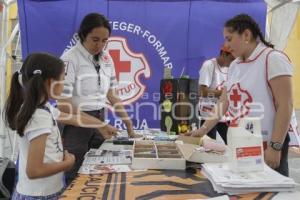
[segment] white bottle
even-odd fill
[[[261,131],[260,118],[242,118],[237,126],[232,126],[228,128],[227,137],[228,144],[229,162],[229,169],[235,172],[243,172],[260,171],[264,171],[264,162],[263,141]]]

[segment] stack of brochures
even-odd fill
[[[109,164],[114,165],[127,164],[131,164],[132,162],[132,152],[133,151],[129,150],[116,151],[110,150],[90,149],[89,152],[86,153],[85,158],[83,162],[83,164],[98,164],[107,165]]]
[[[131,165],[132,161],[132,150],[122,150],[120,151],[95,149],[91,149],[86,153],[85,158],[81,167],[79,171],[79,173],[84,174],[97,174],[108,173],[125,172],[129,172],[133,170],[130,165]]]
[[[202,165],[202,173],[209,179],[212,184],[215,191],[219,193],[226,193],[230,195],[242,194],[246,193],[259,192],[272,192],[293,191],[295,190],[296,184],[292,178],[286,177],[280,174],[269,167],[265,163],[264,171],[258,172],[240,173],[236,173],[232,171],[228,168],[228,163],[208,163]]]

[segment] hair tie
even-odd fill
[[[41,75],[42,73],[42,71],[38,69],[36,70],[34,70],[33,73],[34,75],[39,74]]]
[[[18,81],[21,86],[22,87],[23,87],[22,74],[20,70],[17,71],[18,75]]]

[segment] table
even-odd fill
[[[135,199],[137,200],[156,199],[173,200],[210,198],[222,195],[215,192],[211,184],[206,177],[201,174],[201,170],[194,166],[200,166],[199,164],[188,167],[187,170],[152,170],[136,172],[107,174],[87,175],[79,174],[77,178],[73,181],[61,196],[60,199],[67,200],[73,200],[77,199],[84,200],[131,200]],[[277,194],[275,193],[252,193],[249,194],[230,196],[230,199],[248,200],[252,199],[261,200],[269,200]],[[99,149],[114,150],[130,149],[130,146],[126,145],[114,145],[109,142],[105,142]]]
[[[174,199],[174,200],[207,198],[219,196],[213,189],[211,183],[201,174],[199,169],[187,171],[165,170],[151,170],[140,172],[106,174],[92,175],[79,175],[76,180],[73,181],[63,194],[60,199],[69,200],[80,199],[89,200],[100,199],[104,200],[108,199],[113,200],[113,199],[128,200],[164,199],[169,200]],[[277,193],[252,193],[243,195],[231,196],[230,199],[248,200],[253,199],[269,200]]]

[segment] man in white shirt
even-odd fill
[[[234,59],[230,51],[227,46],[222,46],[219,56],[205,61],[202,66],[199,72],[199,92],[200,96],[199,109],[200,115],[202,119],[200,124],[202,125],[206,119],[213,116],[212,110],[215,105],[218,99],[221,94],[222,88],[224,84],[227,80],[227,74],[228,68],[230,64]],[[227,127],[226,120],[222,119],[208,134],[211,138],[216,139],[216,130],[220,135],[226,144],[227,142],[226,134],[227,132]]]

